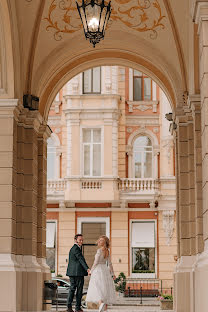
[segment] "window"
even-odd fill
[[[143,179],[148,178],[152,178],[152,144],[150,139],[146,136],[140,136],[135,140],[133,149],[134,151],[134,177]]]
[[[48,138],[47,143],[47,179],[55,179],[56,177],[56,148],[54,140],[52,138]]]
[[[96,242],[101,235],[106,235],[106,223],[104,222],[83,222],[82,224],[82,228],[81,233],[83,234],[84,238],[84,242],[82,250],[83,250],[83,254],[87,262],[90,267],[93,265],[94,260],[94,256],[96,252],[97,248],[97,246]]]
[[[133,221],[131,228],[131,255],[132,261],[131,270],[132,274],[142,274],[144,273],[155,274],[155,269],[156,265],[155,264],[156,260],[155,247],[155,221]]]
[[[84,176],[94,177],[99,176],[101,176],[101,129],[83,129],[83,172]]]
[[[47,221],[46,226],[46,261],[51,270],[51,272],[55,272],[56,270],[56,221]]]
[[[84,71],[83,74],[83,93],[86,94],[97,93],[101,93],[101,69],[100,67],[96,67],[91,69]]]
[[[135,101],[139,101],[152,100],[152,82],[151,78],[148,77],[143,74],[143,73],[136,70],[134,70],[133,73],[133,100]]]

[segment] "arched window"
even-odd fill
[[[140,135],[134,142],[133,148],[134,166],[134,178],[139,178],[143,179],[148,178],[152,178],[153,176],[153,152],[152,143],[148,136]]]
[[[55,142],[50,136],[47,141],[47,179],[55,179],[56,177],[56,169],[57,171],[56,164],[57,164],[56,159],[56,149]]]

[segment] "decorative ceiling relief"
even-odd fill
[[[112,0],[111,4],[112,6],[112,11],[110,19],[109,28],[114,21],[118,21],[123,24],[127,27],[141,33],[147,32],[151,39],[156,39],[158,35],[158,31],[165,28],[164,22],[165,16],[162,11],[159,0]],[[82,28],[82,24],[80,22],[80,18],[76,6],[76,2],[73,0],[51,0],[48,10],[48,15],[44,18],[47,22],[46,30],[51,30],[54,32],[54,36],[55,40],[61,40],[64,33],[69,34],[76,32]],[[78,1],[81,3],[81,0]]]
[[[162,10],[158,0],[113,0],[112,3],[112,11],[110,20],[114,21],[118,20],[124,24],[128,27],[135,30],[139,32],[149,32],[151,39],[156,39],[158,35],[158,31],[165,28],[165,25],[163,24],[163,20],[166,16],[162,14]]]

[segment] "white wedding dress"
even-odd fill
[[[104,302],[106,304],[111,304],[115,303],[116,299],[115,289],[113,280],[112,275],[114,275],[113,267],[109,255],[108,258],[104,258],[103,253],[101,249],[98,249],[95,258],[93,265],[91,269],[91,276],[88,289],[86,300],[88,302],[93,302],[97,303],[100,301]]]

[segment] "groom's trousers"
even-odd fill
[[[75,309],[76,311],[80,310],[81,306],[82,295],[83,291],[84,280],[84,276],[70,276],[70,285],[67,302],[67,307],[72,307],[72,303],[74,298],[75,290],[76,292],[76,304]]]

